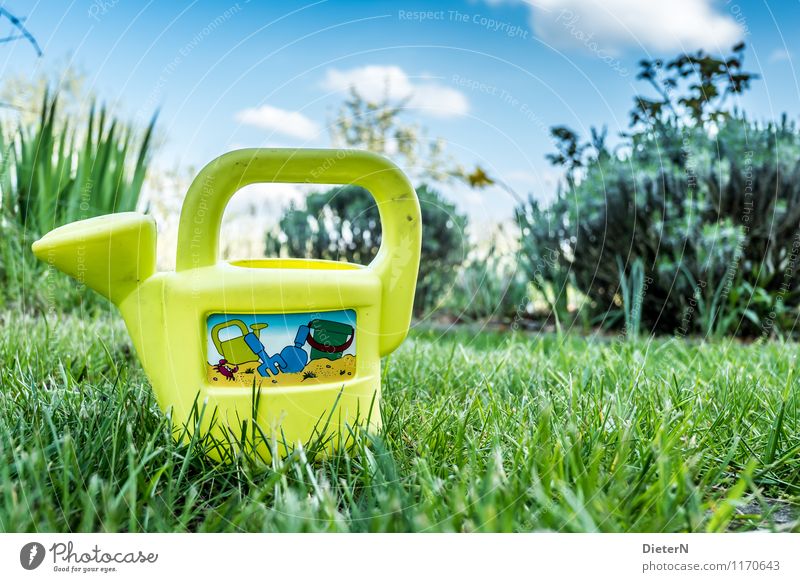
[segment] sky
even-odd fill
[[[410,98],[403,119],[424,126],[429,137],[443,138],[449,153],[467,168],[479,163],[521,193],[547,200],[555,191],[558,175],[544,157],[553,149],[548,128],[564,123],[587,137],[592,126],[607,126],[612,137],[627,129],[633,95],[647,90],[635,75],[641,58],[666,57],[702,48],[714,54],[726,53],[739,39],[748,42],[744,68],[761,76],[738,104],[757,120],[778,119],[784,111],[796,120],[800,111],[800,86],[793,61],[800,55],[800,2],[752,0],[581,0],[398,2],[349,2],[337,0],[266,2],[134,2],[130,0],[77,0],[70,2],[5,1],[0,4],[20,17],[41,46],[40,57],[27,42],[17,41],[0,46],[0,68],[4,77],[54,75],[68,63],[84,73],[88,88],[127,119],[143,125],[158,109],[160,134],[166,139],[156,158],[157,169],[199,167],[232,148],[257,146],[324,147],[331,144],[327,125],[352,86],[374,98],[387,88],[392,96]],[[515,201],[498,187],[476,192],[460,184],[441,188],[478,229],[511,216]],[[272,189],[262,195],[280,200],[299,196],[298,190]]]

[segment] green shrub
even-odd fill
[[[98,111],[92,107],[87,119],[59,118],[57,98],[45,93],[39,118],[35,123],[23,123],[17,127],[0,129],[0,149],[2,156],[0,167],[0,283],[3,287],[1,303],[14,302],[36,310],[56,306],[67,309],[83,304],[74,286],[63,285],[67,279],[34,259],[29,248],[33,241],[53,228],[70,222],[104,214],[134,210],[137,206],[149,162],[154,120],[139,137],[134,130],[114,118],[103,107]],[[47,294],[41,291],[42,286],[48,289]]]
[[[737,43],[728,56],[715,57],[704,52],[683,53],[669,61],[642,59],[637,79],[646,82],[651,94],[635,96],[631,117],[631,133],[625,134],[615,155],[606,146],[606,131],[592,130],[591,143],[582,144],[575,132],[561,125],[550,129],[558,151],[547,158],[564,170],[564,186],[554,203],[544,209],[530,199],[519,205],[516,214],[521,234],[521,247],[527,268],[538,287],[553,286],[565,292],[553,295],[551,310],[562,320],[564,305],[557,302],[571,285],[586,297],[580,319],[609,328],[621,328],[626,336],[636,337],[641,330],[686,334],[766,336],[793,331],[800,301],[800,283],[795,276],[800,248],[800,132],[784,116],[781,123],[764,125],[749,121],[743,114],[729,109],[730,97],[743,93],[758,76],[743,69],[745,43]]]
[[[87,120],[66,120],[61,127],[57,120],[58,100],[45,94],[38,124],[20,127],[5,148],[10,162],[1,182],[4,212],[27,230],[40,235],[60,225],[89,217],[116,212],[131,211],[136,208],[148,165],[153,123],[148,126],[141,139],[135,139],[133,131],[111,117],[103,107],[98,113],[93,106]]]
[[[319,193],[312,193],[306,198],[305,206],[292,204],[280,219],[277,230],[266,235],[266,254],[274,256],[315,258],[367,264],[375,257],[381,240],[380,219],[377,207],[369,192],[357,186],[341,186]],[[423,232],[420,270],[415,299],[415,315],[422,316],[427,309],[437,307],[454,280],[458,269],[468,252],[469,245],[465,233],[467,218],[458,212],[453,204],[447,201],[434,189],[422,184],[416,191],[421,204]]]
[[[570,206],[564,204],[565,198],[559,197],[553,205],[543,206],[530,195],[527,202],[518,206],[515,211],[515,218],[518,225],[520,234],[518,259],[520,268],[526,275],[537,295],[547,306],[546,318],[552,318],[557,329],[561,330],[563,324],[571,324],[572,316],[569,311],[568,290],[572,283],[574,287],[574,276],[571,270],[571,262],[563,254],[564,248],[563,241],[569,238],[567,229],[569,223],[564,213]]]
[[[552,205],[543,209],[530,202],[517,210],[526,262],[546,265],[551,278],[569,273],[578,289],[591,299],[587,306],[595,322],[614,328],[623,326],[633,307],[644,330],[684,334],[694,333],[756,336],[793,331],[800,303],[800,280],[795,275],[800,247],[800,134],[793,123],[759,125],[739,116],[719,121],[716,136],[706,127],[665,124],[632,136],[628,153],[594,160],[569,192],[560,194]],[[640,291],[624,290],[622,281],[631,281],[633,267],[639,269]],[[626,295],[635,305],[623,306]],[[548,264],[547,255],[557,259]]]
[[[528,308],[530,303],[528,278],[513,256],[499,252],[494,243],[487,250],[472,257],[460,268],[454,283],[447,294],[441,310],[455,321],[481,321],[496,320],[519,324],[520,320],[528,317]]]

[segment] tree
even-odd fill
[[[267,233],[266,254],[275,256],[316,258],[366,264],[374,258],[381,241],[381,229],[378,209],[369,192],[358,186],[347,185],[308,195],[304,206],[292,204],[281,218],[276,232]],[[464,236],[467,220],[455,207],[435,190],[424,184],[416,189],[421,205],[423,230],[420,272],[415,300],[415,314],[419,316],[440,298],[451,284],[468,251],[468,244]]]
[[[36,52],[38,56],[42,56],[42,51],[34,36],[30,33],[23,23],[23,19],[18,17],[0,5],[0,19],[6,19],[11,24],[12,30],[7,36],[0,38],[0,44],[11,42],[18,40],[25,40],[31,45]]]
[[[416,188],[421,207],[423,229],[422,258],[415,302],[415,313],[418,317],[439,298],[452,283],[469,250],[469,244],[465,234],[467,219],[431,185],[460,180],[470,183],[488,178],[480,167],[469,174],[445,153],[444,142],[440,139],[428,139],[423,129],[402,119],[406,100],[394,101],[386,97],[376,102],[368,100],[352,88],[331,124],[331,140],[334,146],[364,149],[390,157],[409,174],[412,181],[421,185]],[[268,255],[288,256],[340,260],[361,264],[368,264],[378,251],[381,235],[379,214],[371,195],[361,187],[343,186],[310,194],[303,204],[291,204],[281,218],[275,231],[266,235],[266,251]]]
[[[743,44],[733,47],[733,56],[716,58],[703,53],[683,54],[667,62],[644,60],[639,78],[656,90],[657,98],[637,96],[631,115],[631,127],[616,155],[608,155],[602,133],[593,132],[594,153],[573,131],[554,127],[558,151],[549,158],[564,169],[565,181],[574,183],[568,196],[561,194],[545,208],[531,200],[517,207],[521,260],[538,287],[562,286],[564,272],[570,274],[569,284],[586,298],[582,306],[587,320],[635,336],[639,330],[685,334],[764,336],[779,333],[794,333],[800,297],[800,280],[797,276],[800,206],[800,130],[784,116],[781,123],[755,124],[731,107],[727,99],[746,90],[755,76],[742,69]],[[557,304],[550,307],[557,316]],[[579,168],[579,179],[572,179]]]
[[[399,165],[417,182],[442,183],[465,177],[465,172],[446,154],[443,139],[428,139],[425,131],[418,125],[405,122],[401,116],[409,99],[394,101],[385,95],[380,101],[371,101],[362,96],[355,88],[351,88],[349,96],[340,107],[334,120],[329,124],[332,144],[336,147],[364,149],[390,157]]]
[[[682,123],[689,121],[700,127],[708,123],[721,121],[730,117],[726,101],[729,96],[740,94],[750,87],[750,82],[759,76],[743,70],[745,43],[741,42],[731,48],[732,54],[727,57],[713,57],[701,50],[693,54],[681,54],[665,64],[661,59],[644,59],[640,61],[640,71],[636,78],[645,81],[655,90],[657,97],[653,99],[638,95],[634,98],[635,105],[631,112],[631,127],[640,127],[655,124]]]
[[[0,37],[0,44],[4,44],[21,40],[27,41],[35,51],[40,58],[43,54],[37,41],[24,24],[22,19],[18,17],[0,5],[0,22],[4,19],[10,23],[11,27],[11,31],[4,37]],[[14,109],[20,109],[20,107],[16,104],[4,100],[0,102],[0,107]]]

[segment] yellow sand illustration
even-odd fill
[[[256,361],[241,364],[231,379],[226,378],[223,374],[216,370],[213,365],[207,363],[207,377],[210,384],[221,386],[243,386],[252,387],[254,380],[257,387],[284,386],[298,386],[351,380],[355,374],[356,368],[356,357],[352,355],[346,355],[336,361],[323,358],[311,361],[305,367],[303,371],[296,373],[281,373],[273,376],[265,377],[260,376],[257,371],[260,362]]]

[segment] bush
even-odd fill
[[[153,123],[148,127],[140,140],[133,139],[132,130],[111,117],[104,108],[97,112],[93,106],[87,120],[66,120],[61,126],[58,122],[57,99],[44,95],[40,117],[37,124],[20,128],[3,148],[9,158],[1,183],[4,212],[26,230],[41,235],[62,224],[109,213],[131,211],[136,208],[148,165]],[[85,128],[84,135],[78,135],[78,128]]]
[[[494,243],[489,249],[472,257],[459,269],[456,279],[447,296],[442,309],[448,316],[457,321],[481,321],[496,320],[518,324],[520,320],[527,317],[530,300],[528,279],[525,272],[519,267],[514,257],[500,253]]]
[[[545,209],[530,201],[516,210],[527,265],[544,265],[545,278],[558,280],[568,273],[577,288],[591,299],[586,307],[596,322],[615,329],[638,322],[648,331],[756,336],[793,331],[800,303],[800,280],[795,275],[800,247],[800,134],[793,123],[759,125],[739,116],[719,121],[716,135],[706,127],[671,124],[658,125],[631,137],[625,155],[599,157],[585,168],[583,177]]]
[[[554,204],[548,207],[543,207],[530,195],[526,203],[516,207],[515,214],[520,234],[518,259],[520,268],[526,275],[538,296],[547,307],[546,318],[551,318],[559,331],[563,323],[567,323],[571,318],[568,306],[568,289],[575,276],[571,272],[572,264],[562,253],[565,246],[562,242],[569,238],[567,230],[570,221],[564,212],[570,209],[564,198],[559,197]]]
[[[35,260],[30,250],[33,241],[55,227],[78,220],[114,212],[131,211],[136,209],[149,162],[154,121],[138,138],[132,128],[118,121],[105,110],[92,107],[87,119],[60,118],[57,98],[44,94],[39,119],[33,123],[24,123],[12,129],[0,127],[0,148],[2,155],[0,174],[0,283],[4,287],[0,302],[21,302],[37,311],[56,306],[68,309],[83,304],[74,286],[63,285],[67,278]],[[51,289],[47,295],[40,292],[40,287]]]
[[[381,241],[380,219],[377,207],[369,193],[361,187],[349,185],[331,189],[325,192],[309,194],[304,207],[292,204],[280,219],[277,231],[266,235],[266,254],[273,256],[316,258],[366,264],[374,258]],[[468,251],[468,242],[465,237],[467,217],[458,213],[453,204],[447,201],[434,189],[422,184],[416,191],[421,205],[423,233],[420,270],[415,299],[415,314],[419,316],[439,302],[453,282],[457,271]]]

